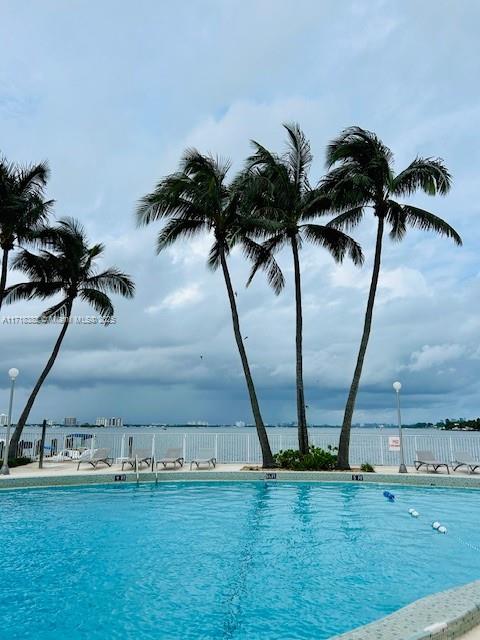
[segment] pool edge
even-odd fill
[[[331,640],[452,640],[461,636],[480,624],[480,580],[455,588],[443,591],[421,598],[385,617],[361,627],[339,635],[333,636]]]
[[[178,470],[161,472],[142,471],[138,477],[138,483],[167,482],[177,481],[188,482],[221,481],[226,482],[246,481],[289,482],[322,482],[362,484],[369,483],[384,485],[392,485],[480,489],[480,475],[470,475],[410,474],[406,475],[378,473],[326,472],[313,472],[274,470],[268,471],[202,471],[194,472]],[[86,473],[79,472],[74,474],[31,476],[14,476],[0,477],[0,491],[6,489],[39,488],[53,486],[73,486],[118,483],[137,483],[136,472],[101,472],[92,470]]]

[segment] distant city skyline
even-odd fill
[[[255,428],[254,423],[241,421],[231,421],[212,423],[200,420],[192,421],[164,422],[149,422],[137,421],[125,422],[121,417],[109,418],[96,418],[95,421],[87,419],[83,420],[72,417],[67,419],[72,422],[65,424],[65,418],[61,420],[47,419],[47,426],[78,427],[96,427],[100,428],[109,427],[117,428],[122,427],[165,427],[206,428]],[[451,417],[439,420],[408,422],[401,422],[406,427],[433,427],[441,425],[448,421],[454,425],[460,425],[472,419],[461,417]],[[379,421],[381,422],[353,423],[352,427],[356,429],[398,429],[398,422]],[[289,428],[296,429],[298,424],[294,421],[266,423],[265,427],[276,428]],[[309,422],[307,427],[312,428],[316,427],[341,428],[341,423],[315,423]],[[5,426],[7,422],[5,414],[0,414],[0,426]],[[40,422],[29,422],[26,426],[41,426]]]

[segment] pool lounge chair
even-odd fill
[[[437,460],[431,451],[427,450],[416,451],[416,455],[417,459],[414,461],[414,465],[417,472],[423,466],[425,466],[428,472],[430,467],[432,467],[434,472],[437,473],[440,467],[445,467],[449,475],[449,467],[447,463]]]
[[[182,452],[182,448],[171,448],[166,450],[166,455],[156,460],[156,465],[163,464],[163,466],[166,470],[168,464],[173,464],[173,467],[176,468],[176,464],[178,463],[180,467],[183,467],[184,461],[183,453]]]
[[[129,464],[133,470],[134,469],[138,460],[138,466],[140,467],[142,463],[150,465],[152,461],[152,455],[150,450],[144,449],[137,449],[132,451],[132,455],[127,458],[122,460],[122,472],[124,469],[124,465]]]
[[[451,464],[454,472],[462,466],[467,466],[469,473],[475,473],[476,469],[480,468],[480,461],[474,458],[471,454],[464,452],[457,452],[454,459]]]
[[[64,449],[53,455],[48,457],[47,449],[45,446],[45,453],[47,454],[45,458],[44,457],[44,462],[58,462],[73,461],[78,462],[82,452],[77,451],[79,450],[68,449]]]
[[[101,448],[97,449],[89,449],[83,452],[78,459],[77,471],[79,468],[81,463],[88,463],[92,465],[95,470],[97,466],[101,461],[109,466],[112,466],[113,460],[109,455],[109,450],[105,448]]]
[[[200,465],[208,465],[209,469],[212,465],[214,469],[216,466],[216,458],[212,450],[208,449],[200,449],[197,457],[193,458],[190,463],[190,470],[193,466],[195,464],[198,470],[200,467]]]

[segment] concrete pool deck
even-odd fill
[[[480,605],[480,581],[452,590],[438,593],[419,600],[387,617],[337,637],[337,640],[443,640],[458,638],[465,640],[480,640]],[[302,472],[273,469],[265,470],[254,464],[218,464],[215,469],[190,470],[188,462],[183,468],[160,470],[156,473],[145,467],[139,471],[138,478],[139,483],[166,482],[224,481],[311,482],[333,482],[376,483],[389,488],[395,484],[407,486],[448,487],[480,489],[480,473],[472,474],[458,472],[447,474],[418,472],[409,467],[407,474],[398,474],[398,467],[376,467],[376,473],[366,473],[354,468],[348,472]],[[103,465],[95,469],[84,463],[77,472],[77,463],[73,462],[44,462],[44,469],[38,469],[38,462],[14,468],[9,476],[0,476],[0,489],[16,489],[55,486],[75,486],[124,482],[137,483],[137,473],[131,469],[122,471],[121,464],[115,464],[110,467]]]
[[[398,474],[398,467],[378,466],[375,473],[368,473],[354,467],[350,472],[326,471],[291,471],[276,469],[262,469],[259,465],[242,463],[230,464],[218,463],[215,469],[202,468],[190,470],[188,462],[183,467],[159,469],[157,473],[144,465],[139,471],[138,478],[140,482],[185,480],[192,481],[196,478],[204,480],[233,481],[264,480],[302,482],[357,482],[427,486],[480,488],[480,473],[469,474],[462,472],[448,473],[444,472],[434,473],[418,472],[410,466],[407,474]],[[44,469],[38,469],[38,461],[10,469],[10,476],[0,476],[0,489],[38,486],[107,483],[115,481],[136,482],[137,473],[129,468],[122,471],[121,463],[114,463],[111,467],[101,464],[95,469],[84,462],[77,471],[77,463],[73,461],[64,462],[44,462]]]

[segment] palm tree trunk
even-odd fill
[[[255,388],[251,374],[247,356],[240,329],[239,320],[234,291],[232,285],[224,252],[222,249],[220,255],[222,268],[228,294],[231,310],[234,333],[242,364],[248,390],[252,410],[262,453],[262,459],[263,467],[272,467],[274,463],[273,458],[266,430],[261,415]]]
[[[302,342],[303,324],[302,309],[301,286],[301,277],[297,238],[292,236],[291,241],[293,254],[294,266],[295,293],[296,309],[296,381],[297,403],[298,437],[300,453],[304,455],[308,453],[309,446],[304,393],[303,372],[303,355]]]
[[[16,457],[17,450],[21,435],[24,427],[39,391],[42,385],[53,366],[59,352],[63,340],[69,325],[69,321],[72,307],[72,301],[67,306],[67,312],[63,326],[55,344],[51,355],[37,382],[30,395],[19,419],[10,442],[9,455],[12,459]]]
[[[366,352],[371,329],[373,310],[380,269],[384,222],[383,215],[378,215],[378,222],[375,253],[373,270],[366,311],[362,336],[355,369],[347,401],[339,442],[337,467],[342,470],[349,470],[349,450],[352,419]]]
[[[3,249],[2,256],[2,260],[0,278],[0,309],[1,309],[5,293],[7,276],[8,268],[8,259],[9,249]]]

